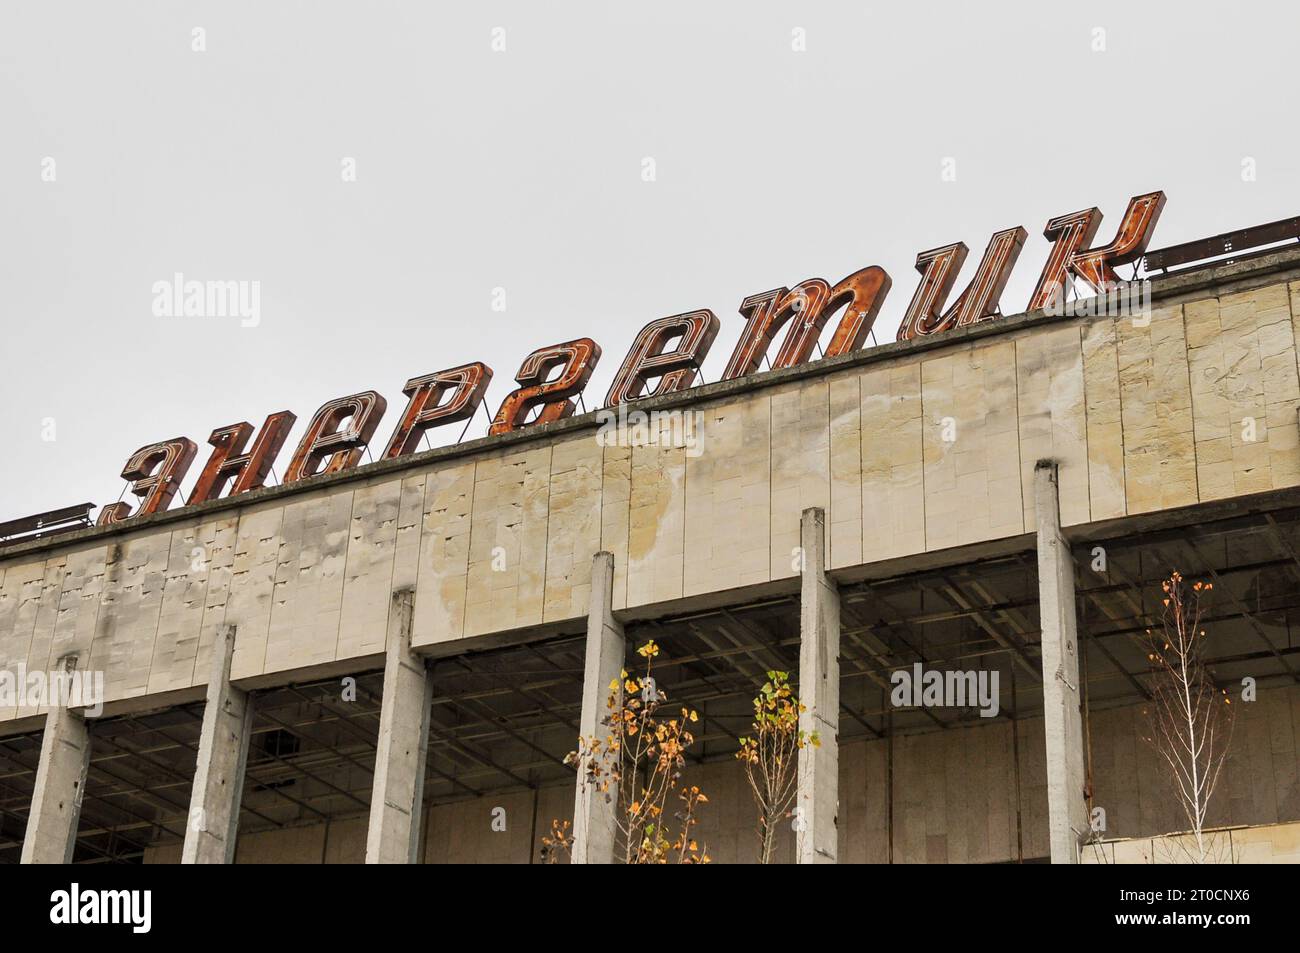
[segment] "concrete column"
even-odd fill
[[[612,603],[614,563],[610,552],[599,552],[594,555],[587,630],[583,691],[580,719],[580,734],[585,738],[604,735],[608,730],[599,723],[605,714],[610,682],[620,678],[625,659],[626,643],[623,625],[613,616]],[[572,863],[613,863],[615,844],[615,822],[619,792],[612,786],[609,792],[596,791],[583,784],[585,765],[580,764],[576,789],[573,829]]]
[[[233,864],[253,717],[253,702],[249,693],[232,686],[230,677],[236,634],[235,625],[221,625],[213,649],[188,820],[181,861],[185,864]]]
[[[801,522],[801,577],[800,654],[797,693],[806,710],[801,714],[800,727],[806,733],[818,732],[821,746],[807,745],[799,751],[796,808],[796,862],[803,864],[837,864],[838,840],[838,761],[840,605],[837,587],[825,572],[825,513],[820,507],[804,510]]]
[[[67,864],[72,860],[91,753],[91,744],[87,726],[83,717],[65,707],[55,707],[47,714],[29,817],[20,860],[25,864]]]
[[[1057,465],[1051,460],[1040,460],[1034,474],[1045,732],[1050,852],[1052,863],[1078,863],[1078,843],[1088,830],[1079,674],[1074,568],[1069,546],[1060,529]]]
[[[411,864],[419,861],[420,831],[433,686],[425,661],[411,650],[414,593],[410,588],[393,592],[388,626],[381,715],[366,850],[366,863]]]

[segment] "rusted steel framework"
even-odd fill
[[[1233,231],[1211,237],[1147,252],[1143,257],[1143,269],[1148,275],[1157,271],[1166,275],[1172,268],[1177,274],[1215,265],[1229,264],[1262,254],[1278,243],[1300,240],[1300,216]]]
[[[82,528],[91,525],[89,513],[95,504],[86,502],[0,523],[0,544],[24,542],[39,539]]]

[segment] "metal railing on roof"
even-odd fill
[[[1156,272],[1163,274],[1178,273],[1231,263],[1265,254],[1281,243],[1300,240],[1300,216],[1255,226],[1148,252],[1143,257],[1143,271],[1149,276]]]
[[[87,502],[57,509],[0,523],[0,547],[43,538],[90,526],[91,522],[89,514],[95,503]]]

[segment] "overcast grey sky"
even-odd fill
[[[834,281],[867,264],[881,264],[895,281],[876,329],[880,342],[891,340],[916,284],[915,253],[961,239],[971,248],[962,288],[993,231],[1022,223],[1031,234],[1001,304],[1007,314],[1022,311],[1048,249],[1041,232],[1048,217],[1097,204],[1106,216],[1098,238],[1109,240],[1130,196],[1162,187],[1169,195],[1153,248],[1300,213],[1294,56],[1300,6],[1280,3],[898,4],[831,2],[297,3],[5,2],[0,8],[0,287],[5,315],[0,520],[83,501],[117,500],[125,458],[144,443],[185,434],[200,446],[184,492],[200,471],[214,427],[291,408],[300,420],[275,469],[281,474],[308,418],[325,400],[373,387],[390,401],[375,441],[380,452],[403,406],[407,378],[478,359],[497,372],[486,403],[493,413],[530,350],[586,334],[605,349],[586,403],[598,406],[636,331],[655,317],[708,307],[723,321],[704,373],[716,381],[744,322],[735,310],[744,296],[815,276]],[[238,318],[155,317],[152,285],[179,272],[191,279],[260,281],[260,325],[244,328]],[[955,159],[956,181],[941,181],[943,159]],[[435,442],[455,441],[459,426],[434,431]],[[356,181],[343,181],[343,158],[355,158]],[[506,311],[493,311],[493,288],[505,288]],[[643,180],[644,158],[654,158],[655,181]]]

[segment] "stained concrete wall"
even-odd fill
[[[105,671],[109,701],[201,686],[216,628],[234,622],[239,633],[232,675],[237,681],[378,657],[392,588],[416,586],[416,646],[577,621],[585,611],[592,553],[602,548],[615,553],[615,606],[632,609],[791,578],[801,510],[818,505],[827,511],[830,566],[840,569],[1031,532],[1032,467],[1044,455],[1059,459],[1062,521],[1069,526],[1300,484],[1298,329],[1300,297],[1294,258],[1290,270],[1249,279],[1267,286],[1209,288],[1157,308],[1148,322],[1112,318],[989,322],[950,339],[888,346],[797,371],[701,388],[684,407],[701,415],[700,453],[685,446],[605,446],[596,440],[595,419],[568,423],[532,438],[485,442],[282,490],[278,488],[104,534],[93,531],[0,561],[0,667],[52,668],[64,655],[77,654],[80,668]],[[38,714],[13,707],[0,711],[0,723]],[[1243,417],[1255,419],[1255,441],[1243,440]]]
[[[1300,766],[1300,686],[1261,691],[1256,702],[1238,704],[1229,758],[1207,817],[1207,825],[1218,827],[1271,824],[1300,820],[1300,787],[1297,783],[1297,771]],[[1095,793],[1093,804],[1107,810],[1107,836],[1125,839],[1188,829],[1188,821],[1169,790],[1158,754],[1141,739],[1145,720],[1140,706],[1091,713],[1092,759]]]

